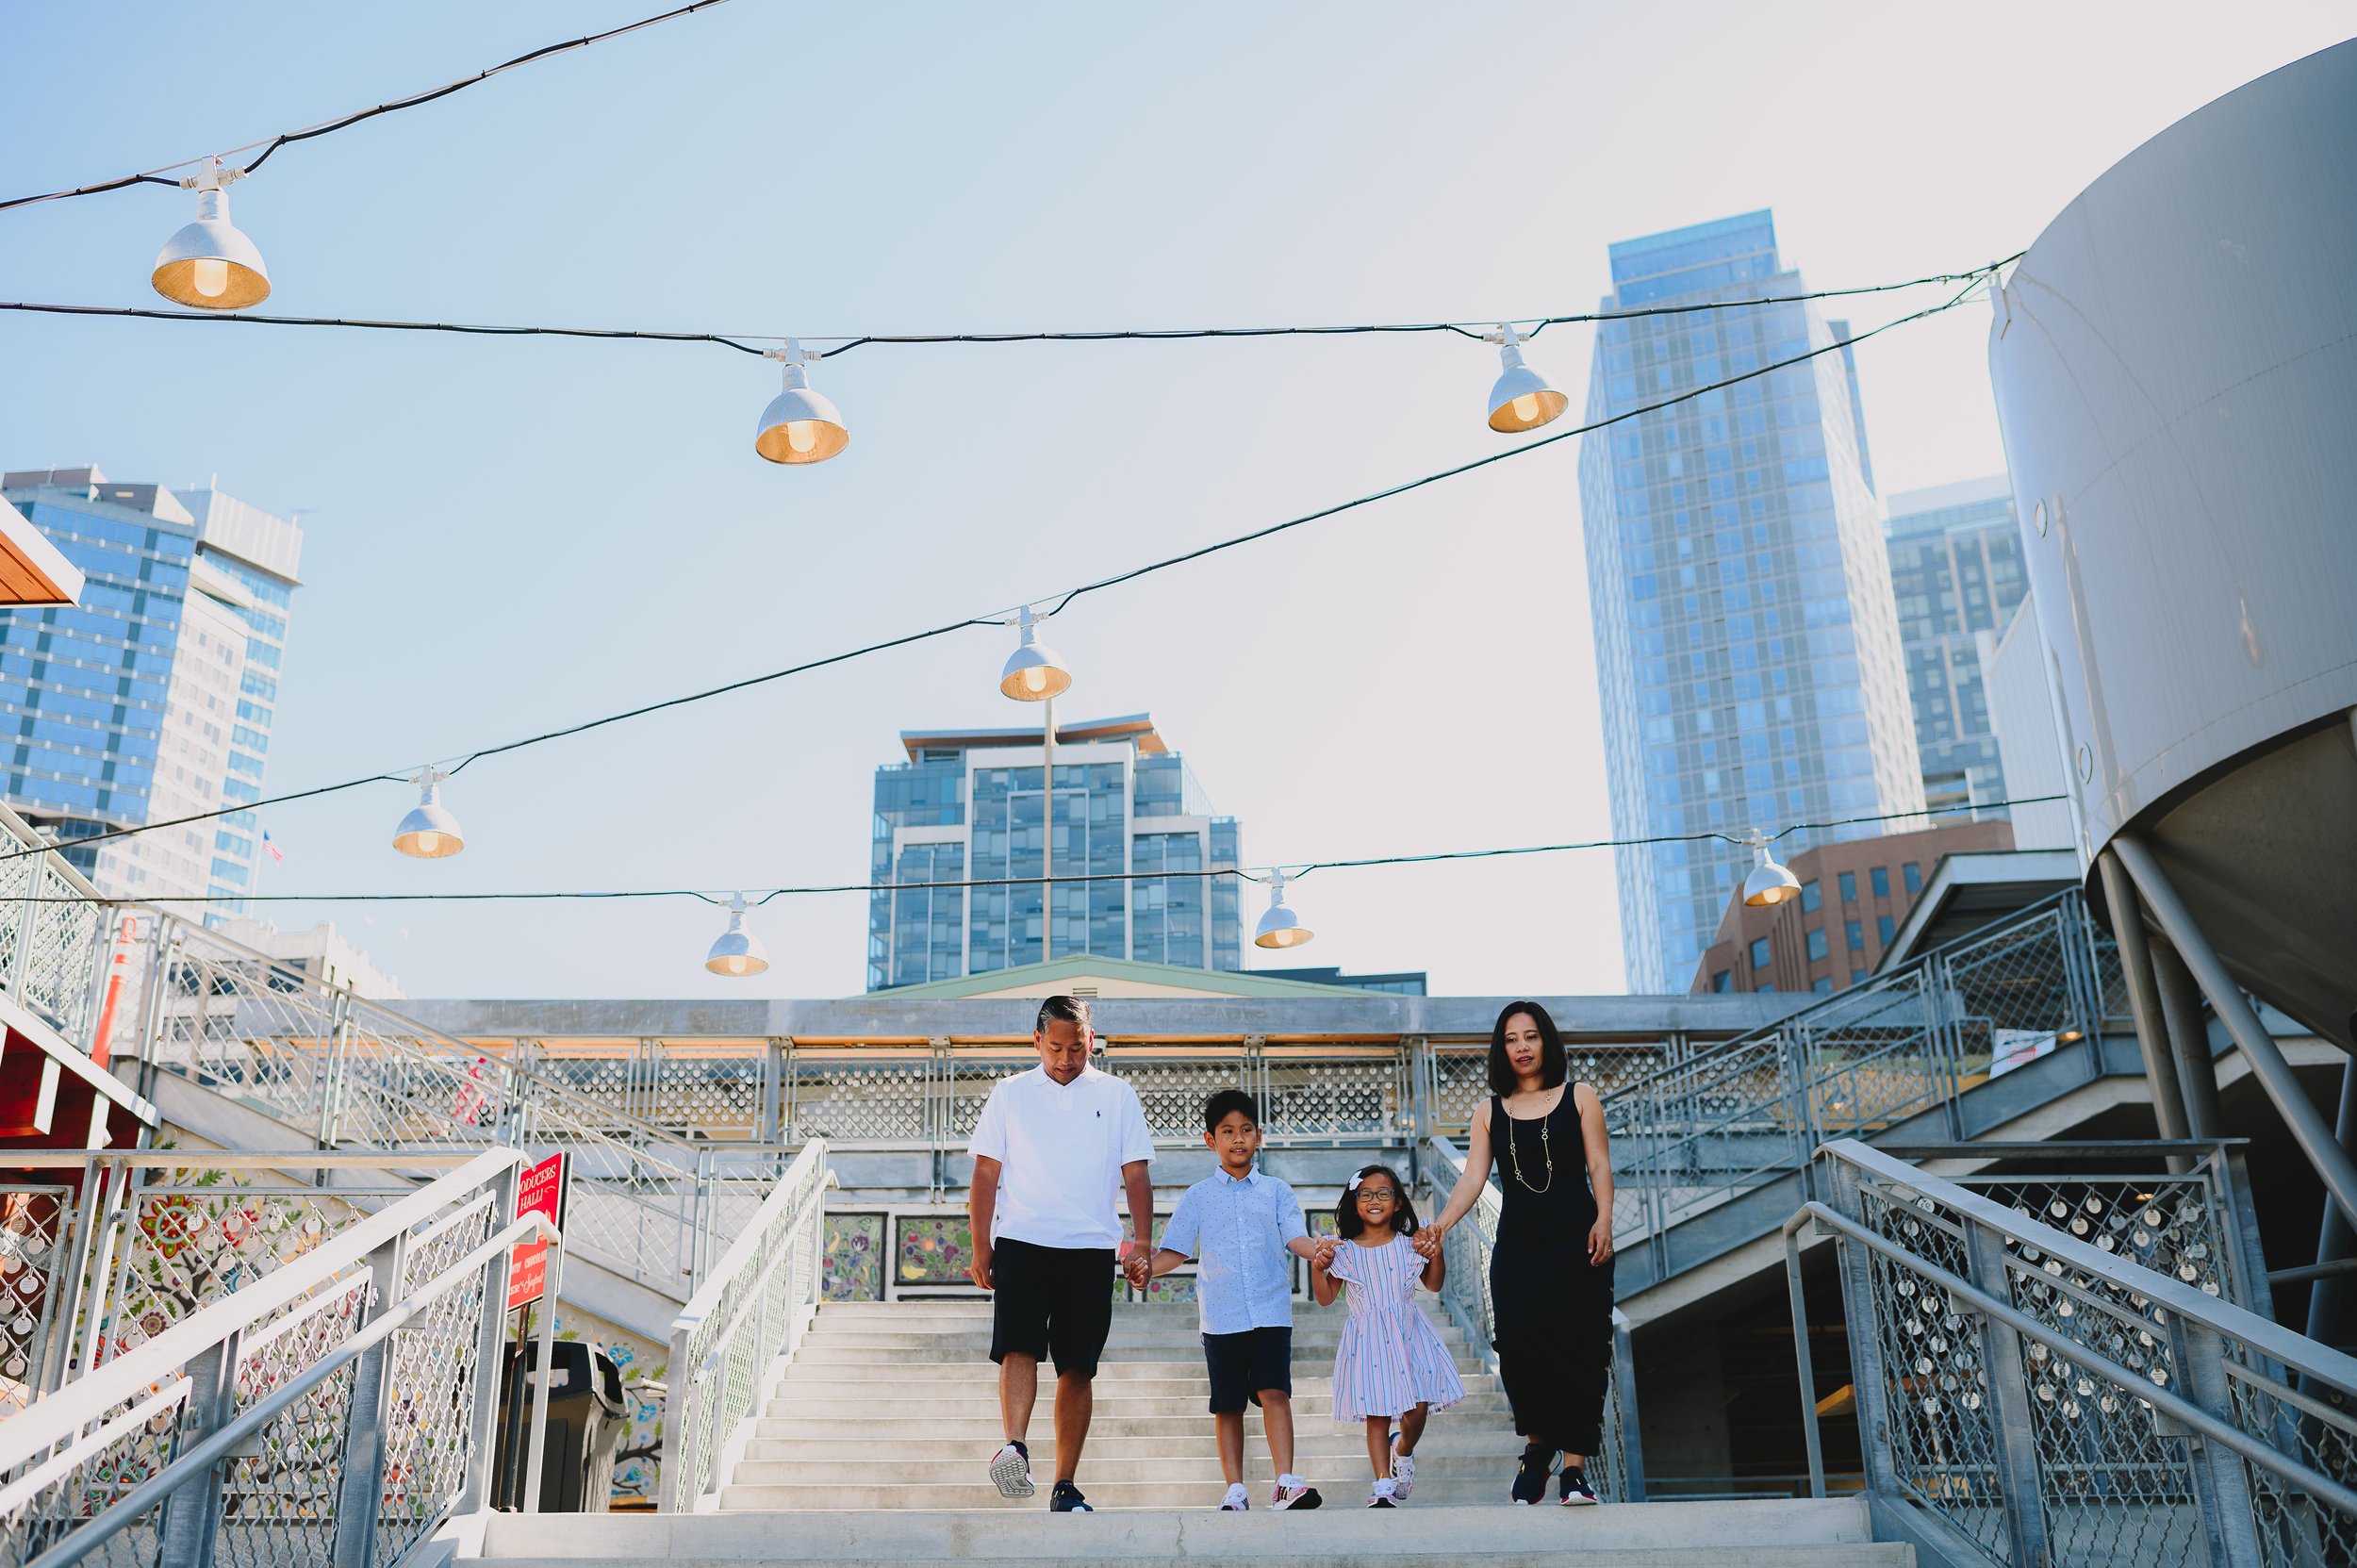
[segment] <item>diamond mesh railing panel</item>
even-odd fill
[[[0,1184],[0,1420],[25,1406],[34,1395],[54,1332],[63,1273],[73,1267],[71,1191],[65,1187],[39,1184]]]
[[[107,1296],[92,1364],[103,1364],[143,1345],[196,1312],[302,1258],[364,1215],[351,1201],[290,1185],[265,1173],[204,1171],[155,1173],[185,1180],[136,1188],[116,1242],[119,1262]],[[266,1184],[246,1184],[257,1173]],[[205,1185],[185,1184],[210,1175]]]
[[[1414,1115],[1406,1059],[1387,1046],[1356,1053],[1339,1047],[1300,1049],[1273,1048],[1262,1052],[1259,1085],[1238,1079],[1236,1085],[1258,1093],[1263,1136],[1270,1140],[1363,1137],[1412,1139]],[[1202,1097],[1197,1096],[1189,1130],[1200,1133]]]
[[[0,1487],[0,1562],[22,1565],[58,1545],[74,1531],[118,1506],[159,1469],[158,1456],[170,1456],[178,1445],[190,1388],[186,1378],[175,1378],[157,1389],[145,1390],[92,1414],[84,1438],[53,1464],[19,1464]],[[118,1518],[119,1530],[81,1560],[90,1568],[156,1568],[162,1507],[153,1503],[128,1518]]]
[[[1223,1087],[1252,1086],[1246,1080],[1251,1067],[1242,1048],[1224,1045],[1195,1048],[1182,1055],[1119,1047],[1107,1052],[1104,1069],[1128,1081],[1137,1094],[1147,1124],[1158,1141],[1200,1141],[1203,1107],[1208,1095]],[[1386,1090],[1376,1089],[1367,1103],[1378,1104]]]
[[[2318,1473],[2354,1490],[2357,1484],[2357,1391],[2322,1384],[2302,1392],[2262,1366],[2238,1344],[2239,1360],[2227,1367],[2233,1420],[2238,1428],[2291,1454]],[[2345,1568],[2357,1561],[2357,1512],[2337,1507],[2316,1492],[2291,1483],[2264,1467],[2247,1462],[2241,1467],[2251,1495],[2260,1548],[2268,1568]]]
[[[411,1328],[392,1337],[386,1365],[383,1484],[375,1530],[374,1561],[389,1568],[432,1532],[465,1482],[470,1456],[465,1426],[455,1419],[482,1373],[474,1329],[482,1318],[489,1278],[479,1271],[428,1304]],[[493,1208],[486,1206],[408,1246],[402,1263],[397,1296],[405,1296],[438,1276],[455,1270],[467,1254],[488,1240],[498,1228]]]
[[[333,1556],[334,1529],[353,1421],[354,1367],[346,1364],[272,1417],[222,1466],[222,1515],[214,1560],[224,1568],[324,1568]],[[363,1273],[287,1312],[239,1355],[232,1390],[232,1413],[250,1410],[350,1340],[373,1302],[369,1278]]]

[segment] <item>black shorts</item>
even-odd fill
[[[1008,1353],[1051,1358],[1057,1374],[1094,1377],[1111,1327],[1116,1255],[1113,1249],[1049,1248],[1010,1238],[995,1242],[992,1267],[994,1294],[992,1361],[999,1363]]]
[[[1203,1334],[1202,1339],[1211,1389],[1209,1409],[1213,1414],[1243,1411],[1247,1402],[1258,1405],[1261,1392],[1291,1394],[1291,1327],[1264,1327],[1230,1334]]]

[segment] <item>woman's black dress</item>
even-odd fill
[[[1593,1267],[1587,1257],[1589,1233],[1598,1210],[1588,1180],[1580,1112],[1569,1084],[1548,1116],[1517,1122],[1495,1096],[1490,1102],[1491,1141],[1504,1200],[1491,1267],[1496,1352],[1517,1430],[1529,1442],[1587,1457],[1595,1455],[1602,1442],[1602,1415],[1611,1340],[1612,1263]]]

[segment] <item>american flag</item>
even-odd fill
[[[264,830],[261,836],[261,845],[270,856],[273,863],[283,863],[284,855],[272,839],[268,830]]]

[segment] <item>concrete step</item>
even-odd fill
[[[863,1423],[852,1436],[822,1431],[810,1423],[764,1421],[747,1445],[745,1459],[753,1461],[832,1462],[895,1465],[921,1453],[928,1462],[982,1463],[1000,1443],[998,1423],[908,1423],[905,1430],[878,1431],[878,1424]],[[1169,1430],[1114,1434],[1093,1425],[1085,1452],[1092,1470],[1098,1460],[1202,1460],[1212,1451],[1208,1417],[1197,1423],[1172,1423]],[[1443,1422],[1428,1429],[1418,1449],[1419,1459],[1467,1456],[1512,1466],[1522,1442],[1502,1427],[1442,1430]],[[1363,1463],[1364,1444],[1358,1425],[1327,1422],[1299,1424],[1294,1434],[1297,1461],[1338,1460]],[[1247,1422],[1246,1469],[1255,1474],[1267,1470],[1267,1447],[1257,1422]],[[1053,1422],[1034,1421],[1031,1447],[1045,1464],[1053,1450]],[[771,1428],[793,1428],[792,1436],[757,1435]]]
[[[995,1418],[999,1411],[995,1390],[983,1384],[959,1394],[916,1397],[875,1397],[864,1393],[822,1398],[782,1397],[772,1400],[763,1414],[773,1420],[816,1420],[839,1423],[841,1430],[879,1419],[928,1417],[939,1420]],[[1097,1389],[1094,1404],[1096,1419],[1206,1418],[1207,1396],[1199,1381],[1184,1392],[1137,1396],[1117,1390]],[[1502,1392],[1474,1391],[1443,1415],[1505,1418],[1509,1409]],[[1297,1395],[1292,1402],[1297,1418],[1327,1417],[1331,1410],[1330,1394]]]
[[[797,1368],[779,1383],[779,1399],[825,1400],[926,1399],[973,1391],[977,1380],[996,1398],[996,1378],[973,1377],[937,1378],[911,1375],[911,1369],[896,1367],[864,1376],[858,1368]],[[1146,1372],[1102,1364],[1093,1385],[1096,1402],[1127,1397],[1198,1396],[1208,1399],[1209,1384],[1203,1367],[1137,1362]],[[1326,1376],[1306,1376],[1296,1370],[1291,1383],[1295,1399],[1331,1395],[1333,1379]],[[1489,1386],[1479,1374],[1459,1369],[1469,1393]]]
[[[997,1408],[944,1416],[929,1404],[919,1411],[884,1417],[866,1412],[847,1426],[841,1416],[806,1411],[785,1416],[766,1415],[753,1422],[752,1441],[841,1442],[849,1432],[864,1440],[965,1453],[990,1451],[999,1444],[1003,1431]],[[1184,1409],[1159,1415],[1137,1416],[1111,1413],[1099,1400],[1087,1436],[1090,1453],[1106,1440],[1136,1438],[1174,1439],[1192,1444],[1195,1452],[1211,1452],[1212,1436],[1204,1398],[1178,1401]],[[1484,1442],[1508,1444],[1502,1451],[1516,1455],[1521,1447],[1504,1412],[1458,1420],[1461,1406],[1436,1416],[1423,1442],[1428,1446],[1457,1429],[1479,1435]],[[1331,1432],[1354,1443],[1361,1426],[1333,1421],[1324,1409],[1311,1420],[1296,1407],[1296,1442],[1307,1445],[1314,1433]],[[1036,1455],[1052,1452],[1054,1423],[1048,1401],[1042,1399],[1030,1425],[1030,1445]],[[1246,1410],[1247,1453],[1262,1451],[1264,1426],[1261,1411]]]
[[[1475,1561],[1490,1568],[1913,1568],[1907,1547],[1872,1544],[1862,1499],[1667,1503],[1587,1509],[1436,1506],[1420,1490],[1411,1503],[1393,1510],[1366,1510],[1356,1497],[1337,1497],[1313,1515],[1214,1512],[1203,1506],[1055,1518],[1045,1514],[1044,1498],[976,1511],[799,1511],[787,1528],[762,1512],[488,1515],[481,1556],[509,1568],[576,1568],[585,1563],[710,1568],[754,1562],[904,1565],[984,1561],[1057,1563],[1062,1568],[1249,1568],[1261,1564],[1334,1568],[1369,1564],[1431,1568]]]
[[[898,1459],[876,1461],[749,1453],[732,1476],[739,1487],[795,1486],[925,1488],[944,1479],[986,1481],[986,1451],[902,1453]],[[1099,1489],[1121,1485],[1157,1483],[1191,1491],[1209,1506],[1215,1506],[1224,1488],[1222,1472],[1206,1441],[1198,1439],[1199,1457],[1172,1458],[1116,1457],[1091,1444],[1080,1464],[1080,1482],[1093,1499]],[[1514,1474],[1516,1457],[1494,1454],[1442,1454],[1420,1448],[1413,1494],[1418,1501],[1445,1483],[1463,1482],[1505,1499]],[[1354,1451],[1336,1449],[1296,1456],[1295,1470],[1323,1491],[1362,1494],[1373,1479],[1361,1437]],[[1035,1474],[1052,1479],[1052,1446],[1035,1449]],[[1267,1468],[1264,1461],[1245,1467],[1257,1486],[1265,1487],[1275,1477],[1259,1475]]]
[[[882,1372],[902,1380],[955,1381],[979,1377],[994,1379],[997,1370],[984,1355],[937,1359],[900,1357],[881,1360],[863,1352],[816,1350],[807,1345],[798,1349],[786,1374],[789,1378],[814,1378],[821,1381]],[[1176,1354],[1158,1347],[1135,1349],[1109,1346],[1099,1362],[1099,1378],[1204,1375],[1205,1364],[1199,1345]],[[1328,1370],[1335,1360],[1333,1349],[1305,1349],[1296,1343],[1293,1362],[1296,1378]],[[1469,1351],[1459,1348],[1451,1359],[1461,1374],[1481,1371],[1483,1362]]]
[[[911,1356],[986,1360],[993,1341],[989,1327],[984,1324],[971,1332],[841,1332],[826,1335],[810,1333],[796,1351],[837,1358],[898,1359]],[[1201,1354],[1202,1335],[1193,1329],[1113,1334],[1107,1339],[1107,1350],[1117,1355],[1159,1352],[1171,1357]],[[1295,1354],[1333,1354],[1342,1338],[1339,1330],[1295,1329],[1293,1340]],[[1450,1330],[1440,1333],[1442,1342],[1459,1351],[1471,1348],[1464,1336]]]
[[[986,1479],[912,1485],[806,1484],[732,1484],[721,1491],[720,1511],[929,1510],[1013,1511],[1036,1515],[1045,1512],[1048,1488],[1043,1484],[1033,1500],[1013,1501],[1002,1498]],[[1158,1481],[1097,1481],[1084,1462],[1079,1483],[1094,1508],[1105,1510],[1215,1511],[1224,1487]],[[1401,1508],[1500,1510],[1511,1503],[1507,1489],[1511,1477],[1426,1482],[1420,1473],[1411,1501]],[[1365,1505],[1371,1481],[1319,1487],[1328,1494],[1327,1506],[1348,1511]]]

